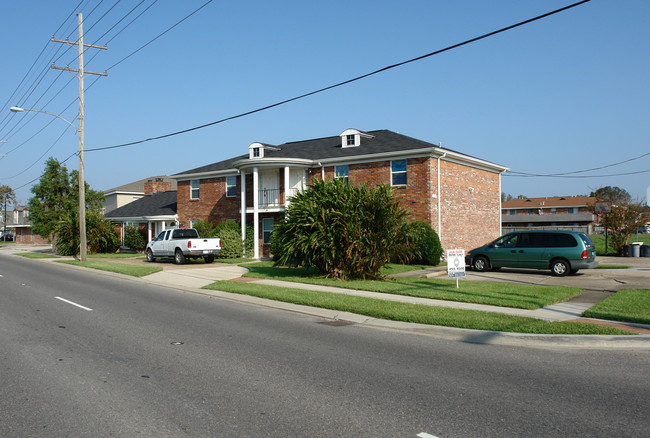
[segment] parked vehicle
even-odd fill
[[[162,232],[153,240],[147,244],[146,250],[147,262],[153,262],[158,258],[173,258],[176,264],[183,264],[188,259],[203,258],[206,263],[212,263],[215,257],[221,250],[220,238],[200,238],[198,232],[194,229],[171,229]]]
[[[1,230],[0,232],[0,241],[13,241],[14,239],[14,235],[10,233],[8,233],[5,235],[4,236]]]
[[[595,259],[595,246],[585,233],[573,231],[559,231],[542,230],[538,231],[522,231],[512,232],[505,235],[485,246],[471,250],[466,255],[465,262],[477,271],[497,270],[504,267],[543,269],[550,269],[553,275],[560,276],[576,273],[580,269],[594,268],[599,264]]]

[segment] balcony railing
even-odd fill
[[[258,206],[262,208],[275,207],[285,207],[285,190],[281,189],[263,189],[258,191]],[[294,196],[298,191],[297,189],[291,188],[288,191],[289,199]],[[252,202],[250,206],[252,207]]]

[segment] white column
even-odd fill
[[[253,223],[254,233],[254,258],[259,259],[259,198],[259,178],[258,169],[256,166],[253,170],[253,217],[254,225]]]
[[[241,226],[242,244],[245,257],[248,256],[245,252],[246,230],[246,195],[245,178],[245,174],[242,170],[240,173],[240,187],[241,209]]]
[[[284,204],[285,208],[289,205],[290,201],[289,199],[291,195],[290,180],[290,170],[289,166],[285,166],[284,169],[284,184],[285,196],[285,200]]]
[[[149,243],[152,239],[152,227],[153,223],[150,221],[148,221],[148,241]]]

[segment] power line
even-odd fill
[[[254,114],[317,94],[373,76],[401,66],[428,58],[484,39],[519,27],[542,19],[567,10],[591,1],[592,0],[583,0],[578,2],[564,7],[538,16],[500,29],[430,53],[385,67],[375,71],[341,82],[307,93],[256,109],[242,113],[209,123],[167,134],[136,141],[111,146],[86,149],[86,152],[90,152],[113,149],[131,146],[183,134]],[[111,68],[120,63],[114,64]]]
[[[613,174],[593,175],[545,175],[523,174],[510,174],[510,171],[503,174],[504,176],[515,177],[522,177],[526,178],[539,177],[569,178],[599,178],[604,177],[623,176],[641,174],[650,172],[650,169],[646,170],[636,171],[630,172]]]
[[[639,156],[625,160],[619,162],[597,167],[589,169],[561,173],[547,174],[536,174],[523,172],[509,171],[508,176],[535,177],[563,177],[569,175],[580,173],[584,173],[616,166],[640,159],[650,155],[650,152],[648,152]]]

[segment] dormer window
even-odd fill
[[[366,138],[370,139],[374,138],[374,136],[355,129],[348,129],[340,134],[341,140],[341,144],[342,148],[357,147],[361,145],[362,138]]]
[[[276,151],[281,150],[277,147],[273,146],[256,142],[249,145],[249,158],[252,159],[265,158],[265,151]]]

